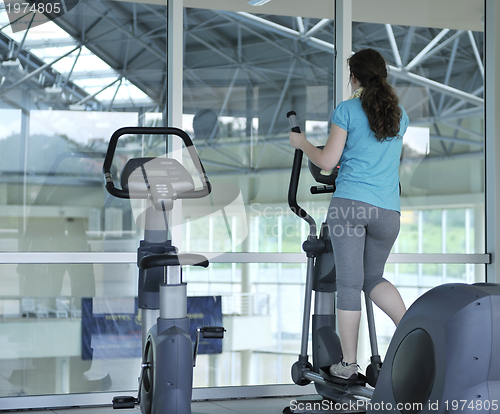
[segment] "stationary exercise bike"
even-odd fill
[[[371,398],[373,389],[366,387],[367,383],[374,387],[382,364],[378,351],[373,313],[372,301],[366,296],[366,309],[372,355],[370,364],[367,368],[366,376],[360,375],[358,380],[349,381],[329,376],[328,369],[330,365],[340,362],[342,354],[339,337],[336,332],[335,298],[336,288],[334,258],[327,223],[322,223],[318,238],[316,221],[298,204],[296,198],[303,156],[302,150],[295,150],[288,197],[288,204],[292,211],[309,225],[309,236],[302,246],[307,256],[307,270],[300,356],[292,367],[292,379],[294,383],[303,386],[313,382],[319,395],[330,402],[338,403],[339,412],[362,412],[366,411],[362,398]],[[317,182],[323,184],[310,188],[313,194],[334,193],[337,168],[328,173],[309,163],[310,170]],[[301,407],[314,406],[320,407],[314,411],[295,410],[292,406],[285,409],[284,413],[312,412],[317,413],[332,412],[332,404],[322,404],[327,408],[322,412],[317,398],[306,398],[299,403]],[[308,360],[308,351],[309,328],[313,291],[315,292],[314,311],[312,318],[312,365]],[[287,114],[293,132],[300,132],[296,119],[296,113],[292,111]]]
[[[198,329],[194,347],[189,332],[189,319],[187,315],[187,286],[182,277],[182,265],[207,267],[209,263],[206,257],[198,254],[178,254],[170,238],[167,218],[176,200],[200,198],[209,195],[211,187],[202,164],[190,138],[184,131],[174,128],[125,127],[118,130],[111,137],[103,167],[107,191],[112,195],[119,198],[148,200],[149,206],[142,215],[145,232],[138,251],[139,282],[138,299],[141,312],[143,350],[138,397],[114,397],[113,408],[132,408],[139,403],[143,414],[191,414],[193,372],[200,335],[204,338],[223,338],[224,327],[203,327]],[[125,135],[138,135],[143,134],[166,135],[166,146],[169,136],[175,135],[182,139],[203,187],[196,190],[193,178],[184,166],[174,158],[131,158],[124,167],[120,178],[121,188],[115,187],[111,169],[118,139]]]

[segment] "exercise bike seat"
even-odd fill
[[[339,377],[333,376],[329,374],[329,370],[330,366],[320,367],[320,373],[321,377],[327,381],[337,384],[347,385],[349,386],[356,385],[365,386],[367,382],[367,378],[363,374],[359,373],[358,374],[357,378],[351,379],[344,379]]]

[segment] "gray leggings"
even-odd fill
[[[327,220],[335,258],[337,289],[337,308],[341,310],[354,311],[361,311],[361,290],[369,295],[372,289],[380,283],[387,281],[383,277],[384,269],[388,256],[398,235],[400,227],[400,215],[398,211],[379,208],[363,202],[335,197],[331,201],[328,212]]]

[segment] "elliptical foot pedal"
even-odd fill
[[[119,397],[114,397],[112,401],[113,405],[113,409],[122,409],[135,408],[136,402],[137,404],[137,399],[131,396],[117,396]]]
[[[344,379],[339,377],[333,376],[329,374],[329,366],[325,366],[320,368],[320,373],[321,377],[330,382],[350,386],[354,385],[358,385],[365,386],[367,382],[367,378],[363,374],[359,373],[356,378],[348,379]]]

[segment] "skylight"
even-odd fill
[[[101,59],[83,46],[81,53],[77,50],[52,65],[54,69],[65,77],[72,71],[70,80],[85,90],[91,95],[96,94],[96,99],[105,104],[114,99],[115,104],[118,103],[148,105],[154,103],[149,97],[126,79],[119,80],[120,75]],[[45,62],[50,63],[64,54],[69,52],[77,46],[77,42],[53,22],[50,21],[41,25],[31,28],[28,32],[23,47]],[[26,32],[24,31],[13,33],[7,13],[3,3],[0,10],[0,25],[4,34],[20,44]]]

